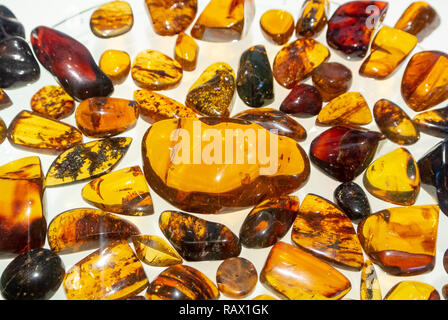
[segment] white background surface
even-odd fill
[[[58,29],[76,38],[88,47],[97,61],[105,49],[119,49],[127,51],[133,59],[139,51],[146,49],[157,49],[172,57],[176,37],[159,37],[154,32],[143,0],[129,0],[134,12],[135,23],[132,31],[120,37],[109,39],[98,39],[89,30],[89,20],[91,12],[75,17],[60,25]],[[190,86],[207,66],[215,62],[222,61],[229,63],[237,72],[240,54],[252,45],[265,44],[271,64],[280,47],[269,43],[262,36],[259,25],[259,19],[266,10],[273,8],[287,9],[297,19],[302,0],[256,0],[256,14],[249,33],[242,41],[231,43],[210,43],[198,41],[200,48],[198,68],[193,72],[185,72],[180,86],[162,93],[183,102]],[[70,1],[50,0],[5,0],[0,3],[9,7],[24,25],[28,39],[32,29],[39,25],[51,26],[84,10],[106,2],[102,0],[74,0]],[[354,77],[351,91],[359,91],[364,95],[371,108],[378,99],[387,98],[399,104],[412,118],[415,114],[403,101],[400,94],[401,78],[409,57],[389,80],[377,81],[360,77],[358,72],[361,62],[352,62],[344,60],[333,51],[329,61],[341,62],[352,69]],[[442,286],[448,282],[448,276],[442,265],[443,254],[448,247],[448,219],[441,211],[437,247],[436,266],[432,272],[423,275],[411,277],[396,277],[385,274],[377,265],[376,270],[380,281],[383,297],[392,286],[402,280],[414,280],[423,281],[432,285],[441,293]],[[46,189],[47,223],[58,214],[67,210],[90,206],[81,198],[81,190],[85,183]],[[17,113],[24,109],[31,110],[29,102],[33,94],[43,86],[56,83],[53,77],[41,67],[42,75],[39,81],[25,88],[6,91],[13,101],[15,105],[0,112],[0,116],[8,125]],[[423,48],[427,50],[440,50],[448,52],[448,44],[446,37],[448,22],[448,2],[443,0],[427,0],[437,9],[442,20],[440,27],[436,30],[419,45],[410,56]],[[307,185],[296,193],[302,201],[307,193],[315,193],[333,201],[333,191],[340,183],[324,175],[312,165],[310,179]],[[141,138],[149,125],[140,118],[135,128],[120,135],[135,138],[127,154],[114,170],[136,165],[142,165],[140,152]],[[151,234],[163,236],[158,226],[158,219],[161,212],[174,208],[152,192],[155,209],[155,215],[144,217],[122,217],[136,223],[143,234]],[[201,215],[205,219],[225,224],[237,234],[243,221],[250,209],[223,215]],[[413,1],[407,0],[389,0],[389,10],[384,21],[384,25],[393,26],[404,10]],[[13,148],[6,140],[0,147],[0,165],[34,153]],[[407,147],[417,160],[430,148],[441,140],[422,134],[419,142]],[[252,261],[260,272],[270,249],[243,249],[240,256]],[[310,143],[317,135],[326,129],[314,126],[315,117],[307,120],[297,119],[307,129],[308,139],[300,145],[308,152]],[[124,84],[115,87],[114,97],[133,99],[133,91],[137,89],[130,76]],[[359,299],[360,273],[338,269],[350,279],[353,288],[344,298]],[[185,263],[202,271],[214,281],[220,261],[209,262]],[[94,250],[61,256],[67,269]],[[267,107],[277,108],[289,92],[275,83],[275,102]],[[390,141],[382,141],[374,159],[400,147]],[[392,205],[368,195],[373,212],[392,207]],[[422,189],[415,204],[434,204],[434,200]],[[56,156],[38,154],[41,158],[44,175]],[[247,299],[253,298],[260,294],[275,295],[258,282],[257,288]],[[154,279],[163,269],[144,265],[149,280]],[[248,108],[237,96],[232,114]],[[66,299],[62,285],[52,299]],[[207,3],[207,0],[199,0],[198,16]],[[0,272],[2,272],[10,260],[0,260]],[[75,125],[74,114],[62,121]],[[332,4],[330,15],[334,10],[342,1],[337,1]],[[326,45],[324,30],[318,39]],[[379,130],[373,121],[368,127],[374,130]],[[282,241],[291,243],[289,232]],[[362,175],[355,180],[362,187]],[[446,106],[446,101],[438,107]],[[85,143],[91,139],[85,138]],[[221,299],[227,298],[221,294]]]

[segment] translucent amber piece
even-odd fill
[[[417,164],[409,151],[404,148],[400,148],[379,158],[371,164],[365,173],[363,180],[365,188],[373,195],[378,198],[398,205],[413,205],[420,190],[420,176]]]
[[[299,84],[303,80],[309,76],[313,70],[330,57],[330,51],[322,44],[312,39],[301,38],[284,46],[276,55],[273,68],[274,76],[278,83],[284,87],[290,89]]]
[[[47,173],[45,183],[46,187],[61,185],[94,178],[110,171],[124,155],[127,151],[131,143],[132,138],[107,138],[102,140],[94,141],[81,145],[77,146],[66,151],[59,155],[52,164]]]
[[[420,131],[425,133],[431,135],[442,138],[448,138],[448,107],[432,110],[431,110],[418,114],[414,117],[413,121]]]
[[[397,22],[394,27],[402,30],[418,37],[419,41],[421,41],[440,25],[440,18],[437,13],[435,9],[430,6],[427,2],[423,1],[416,1],[411,4],[403,13],[399,20]]]
[[[184,211],[213,214],[225,210],[236,210],[237,208],[253,206],[265,199],[289,194],[300,188],[308,178],[310,171],[309,160],[302,148],[292,139],[271,134],[259,125],[238,119],[202,118],[198,120],[192,119],[177,119],[160,121],[152,125],[143,138],[142,150],[145,175],[152,189],[167,201]],[[257,152],[264,152],[272,147],[279,151],[276,157],[271,157],[271,167],[268,161],[263,164],[258,161],[250,161],[245,159],[258,159]],[[223,153],[212,162],[209,157],[210,148],[226,150],[226,144],[229,151],[226,159]],[[220,135],[215,144],[201,142],[202,138],[208,132],[213,132]],[[179,142],[171,138],[176,129],[184,129],[183,140]],[[249,147],[248,142],[257,136],[259,141],[266,139],[266,145],[259,148],[255,142]],[[245,134],[255,135],[246,142]],[[187,132],[191,139],[184,138]],[[235,141],[232,146],[228,139]],[[232,131],[237,136],[227,134]],[[243,153],[235,150],[248,150]],[[212,185],[209,181],[216,181]],[[187,150],[196,150],[188,153]]]
[[[366,260],[362,267],[360,292],[361,300],[382,300],[381,288],[378,280],[374,266],[370,260]]]
[[[408,106],[415,111],[423,111],[432,107],[444,101],[448,98],[448,55],[442,52],[436,51],[424,51],[414,55],[409,62],[404,73],[401,85],[401,93]]]
[[[384,79],[391,75],[415,47],[418,41],[416,37],[406,32],[385,26],[383,26],[374,38],[371,48],[371,52],[361,66],[359,73],[363,76],[378,79]]]
[[[219,298],[219,291],[215,284],[205,275],[198,270],[189,266],[183,265],[176,265],[168,268],[161,273],[150,284],[146,293],[146,298],[149,300],[214,300]]]
[[[171,36],[179,33],[185,30],[191,24],[195,17],[197,12],[197,0],[145,0],[146,5],[150,14],[154,30],[158,34],[164,36]]]
[[[199,48],[196,42],[192,37],[182,32],[177,37],[175,46],[174,55],[175,60],[181,65],[184,71],[194,71],[196,68]]]
[[[414,281],[403,281],[400,282],[392,288],[390,290],[387,294],[384,300],[440,300],[440,296],[436,289],[430,285],[422,282]]]
[[[12,102],[9,97],[6,93],[6,92],[1,89],[0,90],[0,110],[8,107],[12,105]]]
[[[33,96],[31,100],[31,106],[32,110],[38,113],[56,120],[67,117],[74,111],[75,107],[74,99],[69,95],[65,91],[62,87],[54,85],[46,86],[41,89],[35,94]]]
[[[134,81],[139,87],[150,90],[163,90],[176,87],[182,79],[183,73],[181,65],[176,61],[156,50],[145,50],[137,54],[131,69],[131,74]]]
[[[0,117],[0,144],[2,144],[6,138],[7,134],[7,129],[6,125],[2,119]]]
[[[352,82],[352,74],[350,70],[345,66],[339,63],[335,62],[331,62],[327,63],[323,63],[312,71],[312,79],[314,86],[318,89],[321,94],[324,101],[329,101],[345,93],[350,89]]]
[[[276,292],[291,300],[335,300],[340,299],[350,291],[351,287],[350,281],[341,273],[326,263],[302,250],[284,242],[278,242],[271,250],[260,275],[260,282],[271,288]]]
[[[157,267],[166,267],[182,263],[182,259],[178,253],[163,239],[157,236],[141,235],[134,235],[132,239],[136,253],[140,260],[146,264]]]
[[[296,32],[297,36],[312,37],[320,33],[325,26],[327,22],[327,12],[329,8],[329,0],[306,0],[303,4],[301,10],[299,18],[296,25]]]
[[[371,215],[363,220],[358,226],[358,236],[365,251],[374,263],[378,264],[387,273],[398,276],[405,275],[415,275],[431,271],[434,267],[435,262],[436,246],[439,212],[439,207],[435,205],[425,205],[427,206],[396,207],[381,211]]]
[[[369,124],[373,120],[371,112],[364,97],[359,92],[348,92],[337,97],[330,101],[320,112],[315,123],[322,125],[364,125]]]
[[[106,174],[93,180],[82,189],[82,195],[85,200],[95,206],[103,210],[115,213],[133,216],[139,216],[148,215],[154,213],[153,204],[148,185],[144,176],[139,166],[135,166]]]
[[[243,298],[250,294],[256,286],[258,279],[258,274],[253,264],[247,259],[239,257],[233,257],[235,258],[230,258],[223,261],[218,268],[216,278],[219,290],[225,295],[232,298]]]
[[[311,85],[305,84],[299,84],[293,88],[285,99],[280,106],[280,110],[288,114],[290,114],[296,117],[307,118],[312,117],[316,115],[321,111],[322,107],[322,97],[320,93],[316,88]]]
[[[103,38],[109,38],[121,35],[131,30],[134,20],[131,6],[125,1],[112,1],[103,5],[94,11],[90,19],[90,27],[92,32],[97,36]]]
[[[102,71],[109,77],[114,84],[120,84],[124,82],[128,76],[131,66],[131,61],[129,56],[126,52],[118,50],[106,50],[102,55],[99,62],[99,66]]]
[[[55,152],[65,150],[82,143],[82,134],[79,130],[72,126],[35,113],[23,110],[12,121],[8,129],[8,138],[11,144],[39,150],[47,150]]]
[[[363,258],[362,249],[351,221],[345,213],[335,205],[323,198],[313,194],[308,194],[303,201],[300,207],[299,212],[294,222],[293,228],[291,236],[293,242],[303,249],[318,257],[337,264],[356,269],[361,269],[364,260]]]
[[[186,98],[186,106],[193,109],[206,116],[213,116],[228,117],[232,109],[234,100],[234,95],[236,87],[236,83],[235,74],[231,66],[223,62],[218,62],[211,65],[205,70],[194,84],[190,88]]]
[[[260,21],[260,26],[264,36],[266,39],[279,45],[283,45],[288,42],[292,35],[294,31],[294,19],[292,15],[288,12],[283,10],[277,9],[272,9],[267,11],[261,16]]]
[[[69,300],[114,300],[123,299],[136,295],[148,286],[148,281],[142,265],[126,241],[117,241],[99,249],[77,263],[66,272],[63,282],[66,295]]]

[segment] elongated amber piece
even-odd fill
[[[197,0],[145,0],[146,5],[150,14],[154,31],[161,36],[171,36],[179,33],[185,30],[191,24],[195,17],[197,12]]]
[[[192,37],[182,32],[177,37],[175,46],[174,55],[175,60],[181,65],[184,71],[194,71],[196,68],[198,55],[199,51],[199,47],[196,42]]]
[[[7,134],[7,129],[6,125],[3,120],[3,119],[0,118],[0,146],[3,143],[6,138]]]
[[[260,21],[260,26],[264,36],[266,39],[279,45],[283,45],[288,42],[294,32],[294,19],[292,15],[287,11],[278,9],[272,9],[267,11],[261,16]]]
[[[234,299],[243,298],[249,295],[254,289],[258,280],[258,275],[254,265],[247,259],[239,257],[233,257],[223,261],[218,268],[216,276],[216,281],[218,285],[218,289],[225,295]]]
[[[423,1],[416,1],[411,4],[403,13],[402,15],[395,25],[394,28],[400,29],[406,32],[418,37],[419,41],[421,41],[440,25],[440,18],[435,9],[430,6],[427,2]]]
[[[131,30],[134,22],[133,14],[131,6],[125,1],[111,1],[101,6],[96,10],[93,13],[90,19],[90,27],[92,32],[97,36],[101,38],[109,38],[118,36],[126,33]]]
[[[123,83],[126,79],[130,71],[131,67],[131,61],[129,55],[125,51],[117,50],[106,50],[101,56],[99,63],[99,67],[111,80],[115,84],[119,84]]]
[[[361,278],[360,295],[361,300],[382,300],[381,288],[378,280],[374,266],[370,260],[366,260],[363,265],[362,268]]]
[[[278,242],[271,250],[260,275],[260,282],[287,298],[293,300],[335,300],[340,299],[350,291],[351,287],[350,281],[341,273],[328,264],[298,248],[283,242]]]
[[[384,300],[440,300],[440,296],[436,289],[430,285],[422,282],[416,281],[402,281],[397,284],[389,290]]]
[[[4,90],[0,89],[0,110],[3,109],[4,109],[12,105],[12,101],[11,100]]]
[[[418,114],[414,117],[413,122],[418,128],[420,131],[433,136],[443,138],[448,138],[448,107],[438,108],[440,109],[431,110]]]
[[[329,0],[306,0],[303,4],[301,10],[296,26],[296,32],[297,36],[312,37],[320,33],[325,26],[327,22],[327,12],[329,8]]]
[[[163,239],[157,236],[141,235],[133,235],[132,239],[136,253],[140,260],[146,264],[157,267],[166,267],[182,263],[182,259],[178,253]]]
[[[31,100],[31,106],[32,110],[38,113],[56,120],[67,117],[74,111],[75,107],[74,99],[69,95],[65,91],[62,87],[55,85],[51,85],[44,87],[34,94]]]

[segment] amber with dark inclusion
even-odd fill
[[[397,284],[391,288],[383,300],[436,300],[440,300],[440,296],[436,289],[430,285],[422,282],[416,281],[402,281]]]
[[[156,33],[162,36],[171,36],[179,33],[187,29],[194,19],[197,12],[197,0],[145,0],[152,22],[152,24]]]
[[[414,117],[413,122],[421,132],[437,137],[442,138],[448,138],[448,107],[431,110],[418,114]]]
[[[329,0],[306,0],[303,4],[301,10],[296,26],[296,32],[297,36],[312,37],[320,33],[325,26],[327,22],[327,12],[329,8]]]
[[[110,1],[94,11],[90,19],[90,28],[95,35],[101,38],[109,38],[119,36],[126,33],[131,30],[134,22],[133,14],[131,6],[125,1]]]
[[[241,57],[237,75],[236,86],[239,96],[246,105],[253,107],[261,107],[270,103],[274,100],[273,75],[265,47],[262,45],[256,45],[244,51]]]
[[[334,194],[334,198],[336,203],[347,215],[353,222],[357,223],[363,218],[371,214],[371,210],[369,202],[367,197],[364,191],[359,185],[354,182],[347,182],[340,185],[335,189]]]
[[[182,259],[178,253],[162,238],[157,236],[143,235],[133,235],[132,239],[136,253],[139,259],[146,264],[157,267],[166,267],[182,263]]]
[[[339,63],[335,62],[322,63],[322,64],[312,71],[312,79],[314,86],[318,89],[321,94],[324,101],[329,101],[345,93],[350,89],[352,82],[352,74],[350,69],[343,65]]]
[[[0,110],[4,109],[12,105],[12,102],[9,97],[4,90],[0,89]]]
[[[250,294],[254,289],[258,280],[258,275],[254,265],[247,259],[239,257],[232,257],[234,258],[229,258],[223,261],[218,268],[216,277],[216,281],[220,292],[229,297],[238,299],[243,298]]]
[[[73,98],[65,92],[65,91],[62,87],[55,85],[50,85],[42,88],[32,96],[31,101],[31,106],[32,110],[38,113],[56,120],[61,119],[67,117],[72,114],[75,108],[75,103]]]
[[[283,196],[276,198],[268,199],[262,202],[253,209],[250,212],[242,224],[239,235],[242,245],[248,248],[265,248],[273,245],[285,236],[291,227],[297,215],[299,207],[299,199],[294,196]]]
[[[361,277],[360,296],[361,300],[382,300],[382,296],[381,289],[375,269],[371,261],[367,259],[362,267]]]
[[[278,9],[272,9],[267,11],[261,16],[260,21],[260,26],[262,33],[267,40],[275,43],[279,45],[282,45],[288,42],[288,41],[294,32],[294,19],[292,15],[287,11]]]
[[[281,111],[294,116],[303,118],[312,117],[316,115],[321,111],[322,107],[322,97],[319,91],[314,87],[310,85],[306,84],[300,84],[295,86],[281,104],[280,109]]]
[[[3,143],[6,138],[7,134],[7,129],[6,125],[2,119],[0,117],[0,146]]]
[[[440,25],[440,18],[435,9],[430,6],[427,2],[423,1],[416,1],[411,4],[403,13],[400,18],[395,25],[394,28],[400,29],[406,32],[418,37],[419,41],[421,41]]]

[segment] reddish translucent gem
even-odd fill
[[[314,87],[310,85],[304,84],[300,84],[292,89],[292,90],[282,103],[279,110],[297,117],[310,117],[314,116],[318,114],[322,108],[322,97],[319,91]]]

